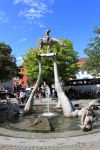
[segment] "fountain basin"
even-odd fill
[[[91,133],[98,132],[100,131],[100,110],[97,110],[96,112],[97,118],[93,124],[93,130],[90,131],[86,133],[82,132],[79,126],[80,124],[80,118],[64,118],[64,117],[61,112],[57,113],[53,112],[52,108],[50,106],[50,114],[48,114],[48,112],[43,113],[43,110],[47,109],[46,108],[46,106],[38,106],[34,107],[34,111],[36,112],[30,115],[25,116],[21,115],[19,116],[15,116],[15,118],[1,122],[0,123],[0,131],[1,135],[3,130],[7,130],[8,131],[3,134],[7,134],[7,132],[11,134],[11,133],[16,132],[16,134],[20,132],[23,135],[29,134],[29,135],[33,136],[33,134],[37,134],[41,135],[44,133],[45,135],[43,136],[45,136],[49,135],[49,137],[54,136],[55,138],[55,134],[57,137],[62,136],[60,137],[67,136],[75,136],[87,134]],[[37,116],[40,117],[39,122],[35,125],[33,125],[35,120],[37,119]],[[44,113],[44,116],[42,116],[40,112],[42,112],[43,115]],[[46,134],[47,133],[47,135]]]

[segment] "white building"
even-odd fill
[[[90,72],[85,70],[84,71],[83,66],[85,62],[88,58],[80,58],[79,62],[77,63],[79,67],[79,70],[76,75],[76,79],[92,79],[94,77],[89,73]]]

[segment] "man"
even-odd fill
[[[6,96],[7,102],[10,102],[10,97],[8,93]]]
[[[21,104],[21,102],[24,103],[25,99],[25,92],[21,90],[20,93],[19,97],[20,101]]]
[[[48,42],[50,38],[49,33],[50,35],[51,29],[49,27],[45,32],[45,38],[47,39],[47,43]]]

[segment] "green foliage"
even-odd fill
[[[5,44],[6,43],[0,43],[0,80],[4,80],[11,79],[16,73],[17,68],[16,65],[16,61],[15,57],[11,55],[12,50],[10,46]]]
[[[95,37],[90,40],[90,43],[86,46],[88,47],[84,49],[85,55],[86,53],[89,59],[87,59],[86,63],[84,65],[84,69],[85,69],[91,72],[91,74],[95,77],[100,75],[100,28],[96,28],[95,27],[94,32],[96,35]]]
[[[76,64],[78,57],[77,53],[73,48],[72,42],[66,39],[65,40],[61,40],[66,44],[66,47],[62,47],[56,44],[56,46],[55,44],[51,50],[51,52],[57,52],[58,54],[57,64],[58,64],[59,75],[61,79],[61,80],[65,81],[69,79],[70,78],[75,78],[75,75],[78,68]],[[37,49],[39,48],[32,49],[32,47],[23,57],[24,61],[25,60],[23,65],[27,67],[28,73],[28,75],[31,81],[36,81],[38,74],[38,64],[36,56],[36,54],[38,54],[41,52]],[[46,58],[41,58],[42,64],[42,79],[48,83],[49,85],[54,82],[53,59],[54,58],[48,58],[44,57]],[[45,46],[42,52],[42,53],[46,53],[47,46],[46,48]]]

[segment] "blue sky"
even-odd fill
[[[74,50],[78,51],[80,57],[85,57],[83,50],[87,45],[90,41],[90,38],[94,36],[93,31],[93,29],[96,25],[96,27],[100,27],[100,0],[0,0],[0,42],[4,42],[10,45],[13,49],[12,53],[17,59],[19,65],[21,60],[20,57],[27,52],[30,47],[34,48],[34,47],[38,46],[36,44],[38,39],[44,36],[44,31],[49,27],[51,27],[51,35],[52,37],[65,39],[66,38],[72,41],[74,46]]]

